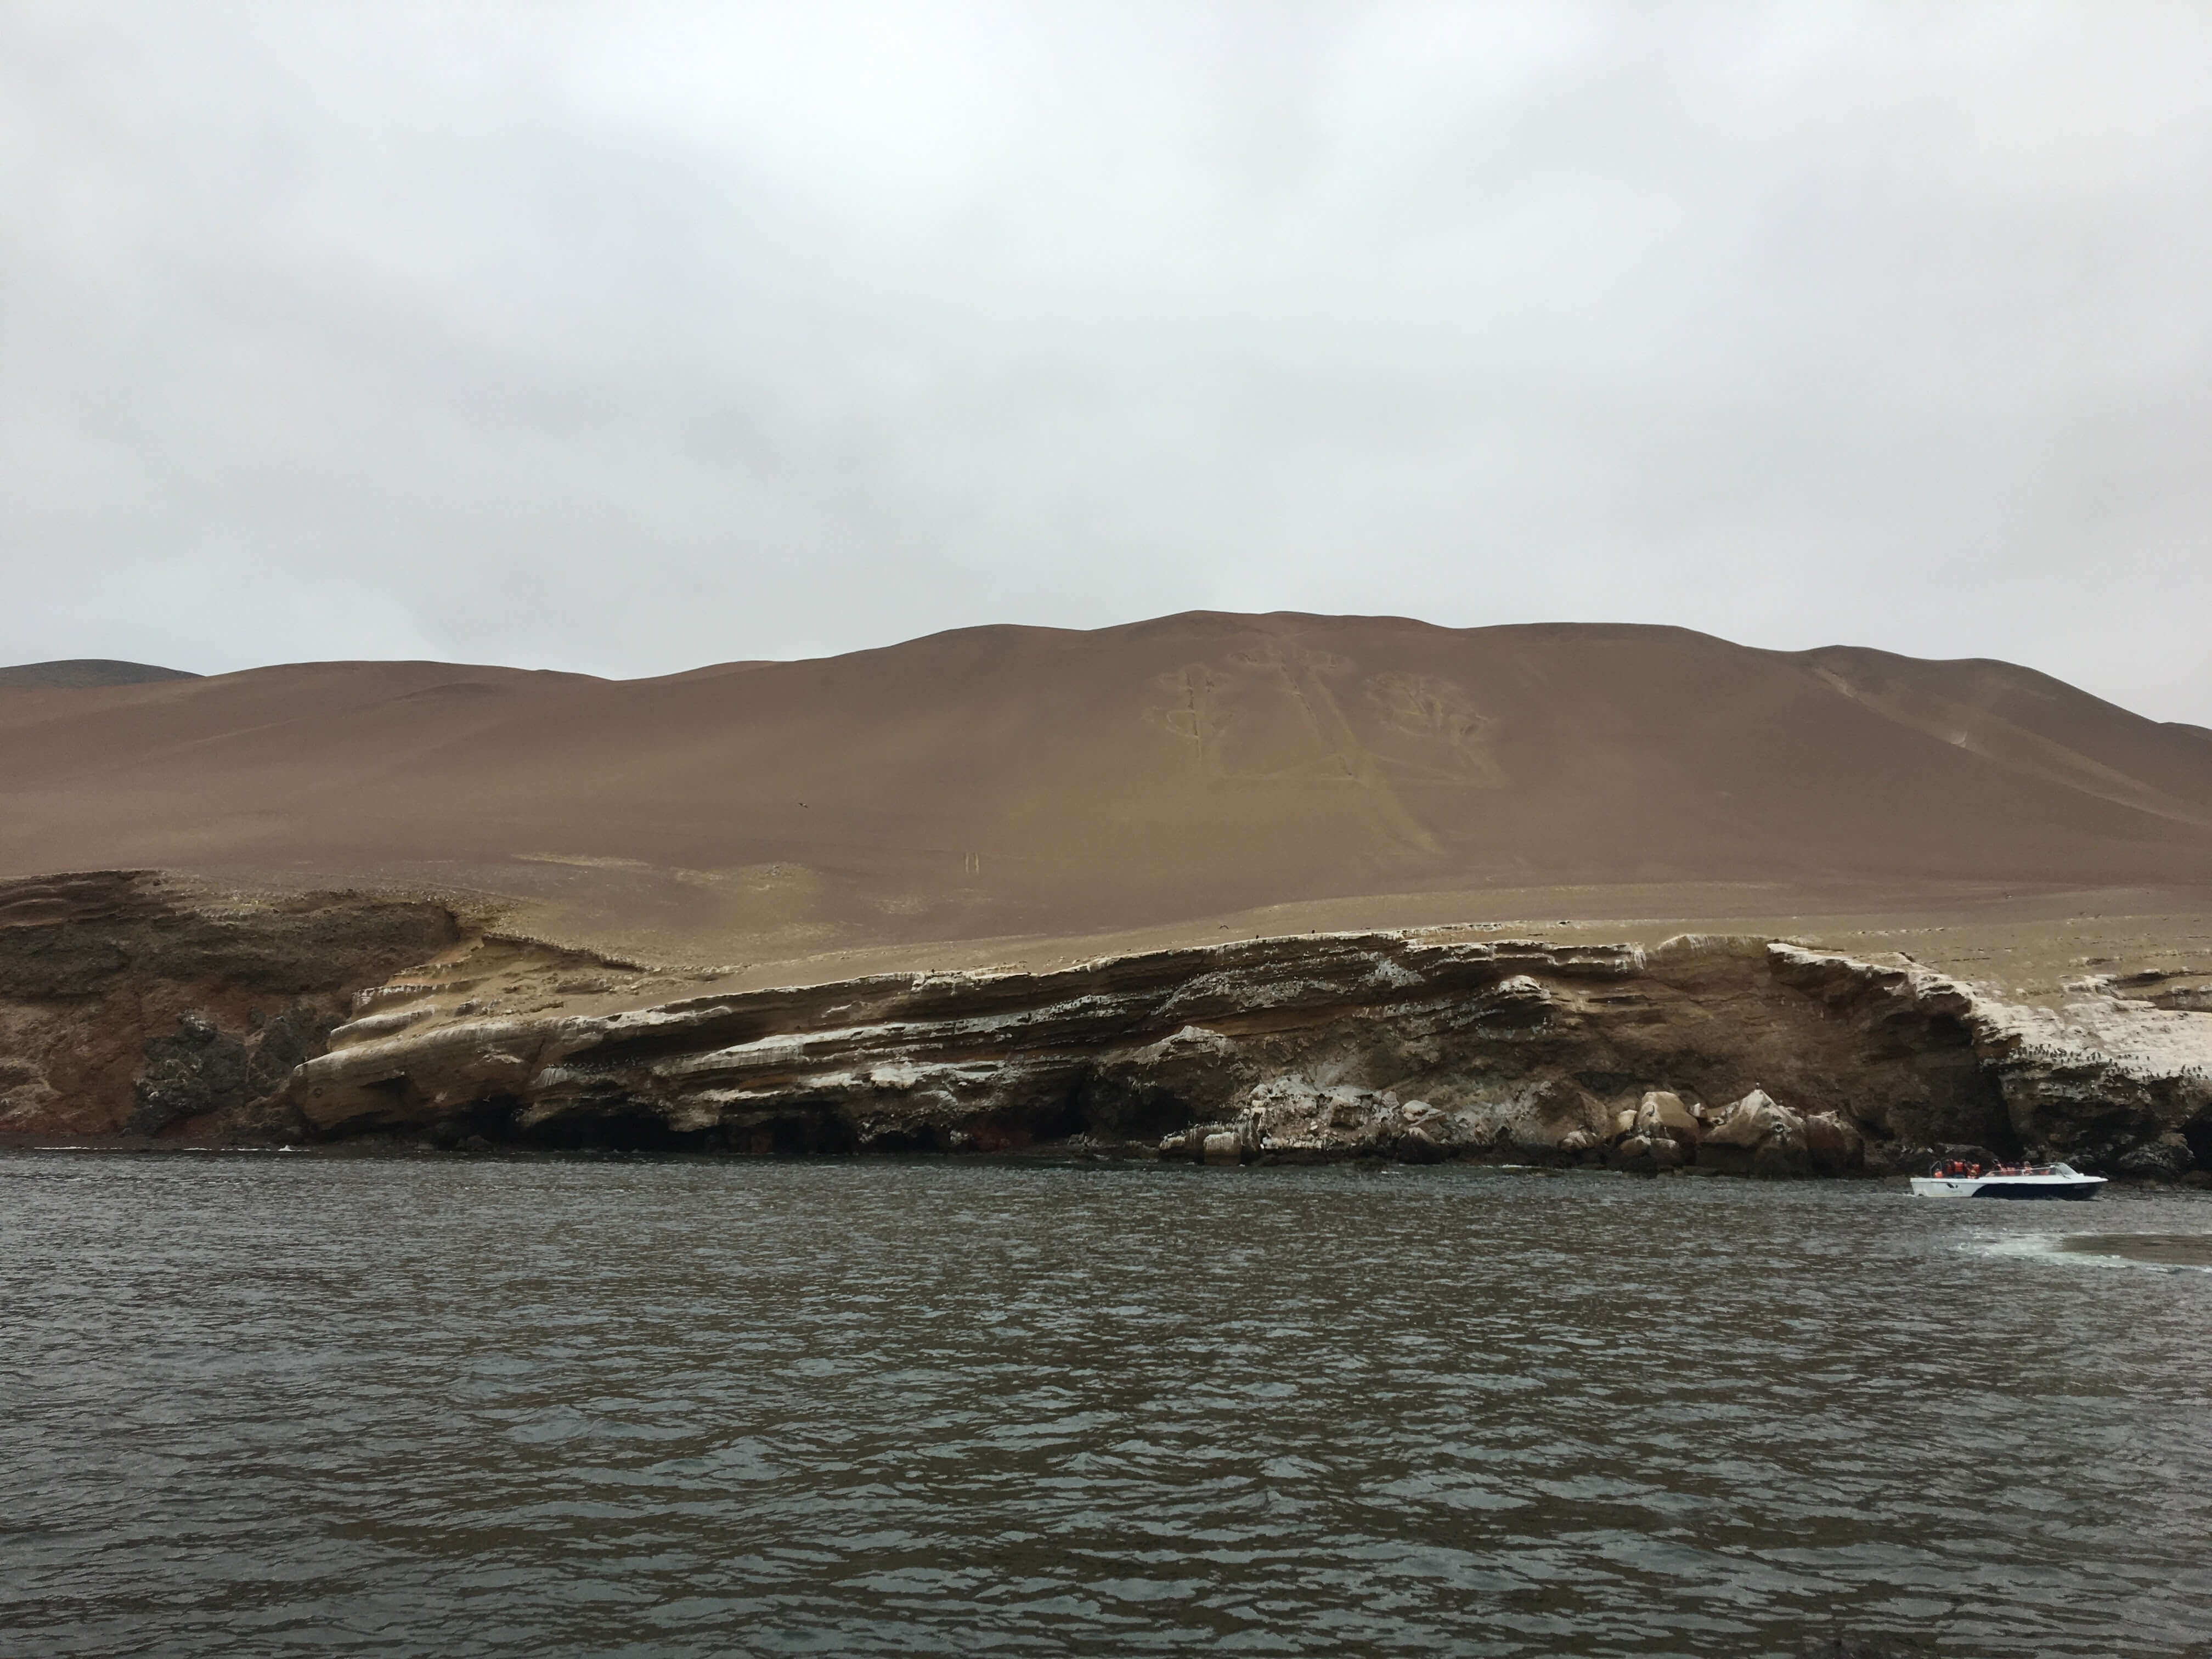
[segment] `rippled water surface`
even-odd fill
[[[1877,1183],[1789,1186],[1457,1169],[1227,1170],[902,1162],[588,1164],[42,1156],[0,1158],[0,1643],[9,1655],[1437,1654],[1782,1654],[1887,1636],[1954,1654],[2203,1655],[2212,1642],[2212,1275],[2040,1248],[2083,1231],[2212,1233],[2212,1203],[2190,1194],[2051,1207],[1928,1201]]]

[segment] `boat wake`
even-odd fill
[[[2083,1266],[2151,1269],[2167,1272],[2212,1273],[2212,1234],[2089,1233],[2015,1235],[1991,1241],[1983,1247],[1984,1254],[2001,1256],[2034,1256],[2069,1261]]]

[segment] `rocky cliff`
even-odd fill
[[[613,1148],[745,1154],[1059,1148],[1241,1162],[1366,1157],[1591,1163],[1782,1175],[1897,1170],[1949,1149],[2060,1157],[2115,1174],[2170,1177],[2212,1163],[2212,1014],[2134,1001],[2101,983],[2059,1012],[2012,1006],[1943,975],[1760,939],[1681,937],[1658,947],[1563,945],[1443,931],[1284,937],[1102,959],[1060,970],[896,974],[794,988],[685,995],[666,977],[471,932],[440,907],[331,895],[275,907],[196,908],[145,877],[98,875],[0,889],[0,1127],[26,1136],[131,1134],[217,1141]],[[579,1013],[578,996],[645,1003]]]
[[[145,872],[100,871],[0,884],[0,1133],[13,1140],[158,1134],[192,1127],[224,1138],[251,1103],[282,1091],[300,1063],[321,1053],[361,987],[459,941],[463,930],[443,906],[345,894],[305,895],[260,902],[208,892]]]

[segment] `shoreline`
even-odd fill
[[[1231,1164],[1161,1155],[1151,1147],[1087,1148],[1055,1145],[992,1152],[873,1151],[754,1155],[726,1152],[507,1145],[468,1149],[362,1139],[307,1144],[191,1143],[118,1137],[96,1142],[62,1144],[0,1136],[0,1158],[300,1159],[315,1163],[494,1164],[584,1166],[620,1164],[714,1166],[909,1167],[1102,1168],[1209,1172],[1348,1168],[1380,1173],[1413,1170],[1450,1170],[1544,1176],[1600,1176],[1647,1180],[1678,1179],[1832,1183],[1909,1191],[1910,1173],[1863,1169],[1830,1174],[1765,1176],[1691,1164],[1662,1169],[1631,1169],[1603,1162],[1531,1162],[1474,1155],[1415,1161],[1370,1155],[1260,1158]],[[2212,1171],[2189,1171],[2172,1180],[2134,1176],[2112,1177],[2111,1191],[2131,1195],[2212,1191]]]

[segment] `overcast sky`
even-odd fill
[[[0,661],[118,655],[207,672],[303,658],[427,656],[636,676],[742,657],[819,655],[985,621],[1094,626],[1194,607],[1405,613],[1455,626],[1553,619],[1671,622],[1777,648],[1839,642],[2029,662],[2155,716],[2212,722],[2212,18],[2196,6],[1300,5],[439,4],[7,0],[0,25]]]

